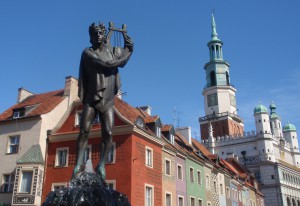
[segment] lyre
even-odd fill
[[[113,52],[116,58],[120,57],[124,51],[125,45],[124,43],[124,34],[127,33],[126,26],[126,24],[122,24],[122,29],[113,27],[115,26],[113,22],[109,22],[109,31],[107,35],[107,44],[111,46],[113,48]],[[114,38],[112,39],[114,40],[112,43],[111,39],[113,35]],[[122,42],[124,46],[122,48]],[[123,39],[121,39],[121,35],[123,38]]]

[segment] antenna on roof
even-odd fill
[[[180,119],[179,116],[179,112],[177,111],[175,107],[173,109],[173,119],[175,128],[178,128],[179,126]]]

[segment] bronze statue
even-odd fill
[[[112,144],[112,130],[114,123],[114,113],[113,109],[114,101],[114,97],[120,88],[120,79],[118,71],[118,67],[124,67],[128,61],[133,51],[133,43],[131,39],[127,34],[125,25],[123,25],[122,29],[116,29],[113,27],[113,23],[110,23],[109,31],[107,35],[105,24],[101,23],[97,26],[94,22],[89,28],[90,41],[92,46],[83,50],[80,63],[79,76],[78,82],[79,90],[78,94],[84,106],[80,126],[80,132],[77,141],[77,148],[76,165],[73,171],[72,179],[79,173],[80,168],[83,163],[84,153],[88,145],[88,137],[92,123],[98,113],[100,118],[102,138],[103,138],[100,144],[100,160],[96,168],[96,172],[100,175],[101,179],[105,182],[106,175],[105,168],[105,163]],[[110,44],[110,37],[114,31],[121,32],[124,40],[124,48],[112,47]]]

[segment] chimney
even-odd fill
[[[180,134],[188,141],[191,146],[192,144],[191,129],[191,127],[187,126],[188,127],[184,127],[176,128],[176,131]]]
[[[122,99],[122,96],[123,94],[121,90],[118,90],[118,91],[116,95],[117,98]]]
[[[17,103],[19,103],[28,97],[32,95],[33,95],[35,94],[24,89],[22,88],[24,87],[22,87],[18,89],[18,92]]]
[[[139,107],[139,108],[144,111],[151,116],[151,112],[152,108],[149,106],[143,106]]]
[[[65,85],[64,92],[64,96],[68,96],[69,97],[69,101],[68,105],[70,106],[73,102],[74,100],[78,98],[78,80],[75,78],[71,76],[67,76],[65,79]]]

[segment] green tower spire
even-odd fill
[[[216,29],[216,25],[214,17],[214,15],[212,12],[212,16],[211,19],[212,17],[211,22],[212,20],[211,24],[212,28],[212,32],[211,37],[212,37],[211,41],[220,41],[220,38],[219,40],[218,35]]]

